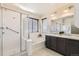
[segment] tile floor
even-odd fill
[[[32,56],[64,56],[60,54],[47,48],[43,48],[41,49],[40,49],[36,51],[35,50],[32,54]]]

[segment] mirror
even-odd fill
[[[67,17],[62,18],[55,20],[51,20],[51,32],[53,33],[56,32],[54,33],[64,32],[64,34],[79,34],[79,29],[76,25],[75,27],[74,16],[69,16]]]

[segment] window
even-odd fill
[[[38,32],[38,19],[33,18],[29,17],[28,22],[28,26],[29,32]]]
[[[42,19],[42,32],[47,33],[48,31],[48,23],[47,18],[43,18],[45,19]]]
[[[34,18],[33,23],[33,32],[37,32],[38,30],[38,20],[35,20]]]
[[[32,32],[32,19],[28,19],[28,31],[31,32]]]

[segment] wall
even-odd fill
[[[74,34],[79,34],[79,28],[75,27],[77,26],[72,25],[71,28],[71,33]]]
[[[75,13],[72,26],[71,27],[71,33],[74,34],[79,34],[79,3],[76,3],[74,4],[75,8]]]
[[[79,27],[79,3],[75,3],[74,6],[75,4],[75,11],[74,22],[74,27],[75,25],[78,29]]]

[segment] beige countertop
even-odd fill
[[[79,40],[79,35],[77,34],[46,34],[46,35],[58,37],[65,38],[73,39],[74,40]]]

